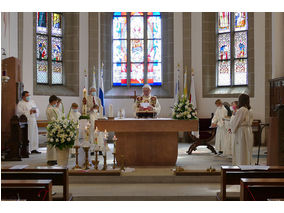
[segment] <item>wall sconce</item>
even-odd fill
[[[6,64],[4,68],[3,63],[3,59],[2,61],[2,75],[1,77],[2,83],[7,83],[9,81],[10,77],[8,77],[7,72],[7,68],[6,70],[7,65]],[[6,50],[3,48],[1,48],[2,54],[2,58],[5,59],[6,57]]]

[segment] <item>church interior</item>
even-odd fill
[[[1,11],[1,201],[8,201],[177,201],[284,201],[284,25],[284,12],[278,12],[35,12],[2,12]]]

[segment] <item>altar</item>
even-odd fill
[[[178,154],[178,132],[198,131],[198,120],[175,120],[170,118],[138,119],[133,118],[117,119],[119,118],[112,120],[97,120],[94,125],[101,131],[107,130],[109,132],[115,132],[118,139],[116,146],[116,154],[118,166],[122,163],[126,166],[175,166]]]

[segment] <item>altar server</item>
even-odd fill
[[[18,103],[16,111],[17,116],[25,115],[27,117],[28,125],[28,132],[29,148],[29,152],[37,154],[38,154],[42,153],[38,151],[37,150],[39,146],[38,143],[38,128],[36,119],[39,115],[39,111],[34,101],[30,99],[30,95],[28,91],[24,91],[22,94],[22,100]]]
[[[53,120],[60,119],[60,112],[58,107],[57,106],[58,97],[54,95],[51,95],[49,99],[49,103],[47,107],[46,112],[47,121],[50,122]],[[47,152],[46,156],[47,160],[47,164],[51,166],[57,164],[56,155],[56,151],[55,147],[52,146],[48,144],[47,147]]]
[[[100,98],[96,96],[96,89],[93,85],[89,90],[89,94],[87,97],[87,110],[89,114],[90,118],[90,124],[91,122],[90,129],[90,133],[91,151],[91,155],[93,155],[94,154],[93,150],[94,148],[93,144],[94,138],[94,132],[95,122],[98,118],[99,110],[101,107],[101,102]],[[100,154],[102,154],[101,151]]]
[[[142,92],[143,92],[142,96],[138,96],[134,105],[134,107],[135,117],[137,111],[145,111],[145,109],[151,111],[155,112],[158,116],[161,110],[161,107],[157,97],[156,96],[152,96],[151,93],[152,88],[151,87],[149,84],[145,84],[142,88]],[[142,105],[143,103],[143,107]]]
[[[217,107],[217,108],[212,119],[212,127],[217,127],[215,141],[215,148],[221,155],[223,152],[225,147],[225,143],[228,142],[228,134],[227,134],[224,121],[227,115],[227,111],[225,107],[223,105],[221,100],[219,99],[218,98],[215,102],[215,104]]]
[[[71,110],[69,114],[69,120],[71,120],[75,122],[79,122],[79,117],[80,119],[81,114],[82,113],[78,112],[78,107],[79,107],[77,103],[72,103],[71,108]]]
[[[230,123],[231,123],[231,131],[233,135],[233,144],[234,148],[233,149],[232,164],[235,165],[250,165],[251,163],[252,158],[253,140],[252,128],[251,127],[253,119],[253,116],[250,105],[250,101],[249,96],[245,94],[241,94],[239,97],[239,101],[238,108],[239,108],[235,115],[232,119]]]

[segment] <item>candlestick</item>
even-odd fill
[[[114,151],[113,156],[113,169],[115,169],[116,165],[116,153]]]
[[[95,150],[95,160],[92,161],[92,162],[94,166],[95,170],[98,170],[98,163],[99,165],[98,156],[98,150]]]
[[[120,171],[123,171],[121,170],[125,171],[124,164],[125,164],[124,159],[124,155],[121,155],[121,160]]]
[[[78,149],[81,147],[79,145],[75,145],[74,147],[76,151],[76,155],[75,153],[76,159],[76,164],[72,169],[76,170],[77,169],[81,169],[81,168],[78,163],[78,154],[79,156]]]
[[[83,147],[84,152],[85,150],[85,161],[83,169],[85,170],[89,169],[89,165],[88,152],[90,148],[90,147],[84,146],[86,147]]]
[[[106,156],[107,155],[103,156],[104,160],[104,165],[102,170],[107,170],[107,160]]]
[[[109,106],[109,117],[113,117],[113,105],[111,103]]]

